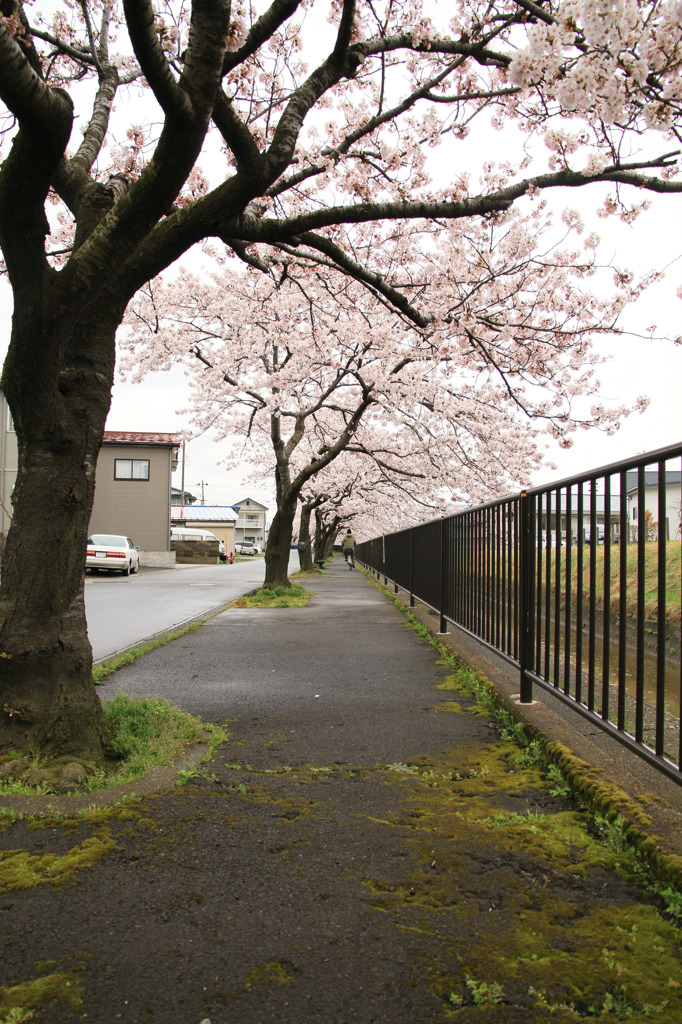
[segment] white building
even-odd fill
[[[638,474],[636,470],[627,472],[628,521],[631,540],[636,540],[643,520],[647,525],[647,540],[657,540],[659,525],[658,470],[646,469],[644,475],[644,509],[640,508]],[[667,539],[679,540],[681,536],[682,512],[682,475],[680,471],[665,470],[665,535]]]

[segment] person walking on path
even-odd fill
[[[342,553],[345,559],[350,552],[350,564],[351,570],[355,565],[355,551],[356,541],[350,529],[348,529],[346,534],[342,543]]]

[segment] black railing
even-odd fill
[[[357,560],[389,582],[439,613],[441,633],[449,621],[495,651],[519,670],[521,703],[532,701],[534,685],[551,692],[677,781],[682,783],[682,672],[680,668],[682,560],[682,444],[593,471],[357,545]]]

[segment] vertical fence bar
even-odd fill
[[[584,572],[584,490],[583,483],[579,482],[577,489],[577,521],[576,584],[576,643],[575,658],[576,662],[575,679],[575,698],[577,702],[582,702],[582,680],[583,642],[583,594]]]
[[[640,744],[643,740],[644,722],[644,621],[645,599],[645,570],[647,527],[646,514],[645,467],[641,465],[638,469],[638,518],[637,541],[637,604],[636,627],[636,709],[635,738]]]
[[[483,549],[483,613],[485,620],[485,625],[481,635],[488,643],[492,641],[491,626],[491,511],[488,507],[483,513],[483,538],[481,542]]]
[[[500,596],[500,602],[502,606],[502,619],[500,633],[500,649],[506,651],[507,649],[507,518],[509,514],[509,505],[505,503],[502,510],[502,519],[500,523],[501,555]]]
[[[445,518],[441,515],[440,526],[440,605],[439,609],[440,618],[439,631],[442,635],[446,633],[446,625],[444,612],[445,608],[446,580],[446,549],[445,526]]]
[[[542,560],[543,556],[542,543],[543,501],[543,494],[537,496],[536,537],[534,542],[536,549],[536,614],[535,631],[536,637],[535,670],[538,675],[541,671],[542,641],[542,625],[543,591],[542,593],[543,570]]]
[[[620,474],[620,526],[619,593],[618,688],[618,701],[617,724],[619,730],[625,731],[627,643],[627,618],[626,613],[627,591],[627,560],[629,537],[629,531],[627,497],[627,473],[623,470]]]
[[[516,510],[514,503],[509,505],[508,512],[508,521],[507,526],[508,530],[507,567],[507,599],[508,603],[507,616],[507,653],[512,656],[514,649],[516,624],[515,615],[514,588],[515,545],[514,541],[515,533],[514,525]]]
[[[552,501],[551,491],[547,491],[546,496],[545,546],[546,562],[545,601],[545,638],[544,661],[544,679],[550,680],[550,663],[552,634],[551,611],[551,575],[552,569],[551,546],[551,523]]]
[[[596,647],[596,554],[597,546],[595,542],[597,535],[597,521],[596,517],[597,505],[597,481],[594,477],[590,483],[590,579],[589,602],[588,665],[588,709],[594,712],[595,702]]]
[[[521,703],[532,703],[532,682],[528,675],[533,666],[534,636],[534,584],[535,578],[534,549],[535,497],[529,497],[526,492],[522,492],[518,504],[520,522],[518,527],[519,539],[519,556],[517,566],[517,586],[519,598],[518,620],[519,624],[520,697]]]
[[[519,581],[519,566],[520,548],[519,525],[519,500],[517,500],[513,507],[513,586],[512,590],[513,610],[513,655],[514,660],[519,660]]]
[[[663,756],[665,743],[665,650],[666,628],[666,507],[666,464],[662,459],[658,464],[658,553],[657,637],[655,750],[657,755]]]
[[[473,513],[467,513],[467,547],[466,551],[467,557],[467,629],[473,633]]]
[[[602,671],[602,718],[608,722],[610,715],[610,682],[611,600],[611,539],[610,535],[611,527],[610,511],[611,495],[611,476],[604,476],[604,536],[603,567],[604,571],[603,622]],[[598,541],[598,536],[595,541],[595,547]]]
[[[414,529],[411,525],[410,530],[410,607],[414,609],[415,603],[415,556],[414,533]]]
[[[452,538],[453,550],[453,563],[452,567],[453,575],[453,618],[455,622],[460,623],[459,612],[459,582],[460,578],[459,567],[459,556],[460,552],[459,545],[459,534],[460,520],[456,515],[452,521],[453,534]]]
[[[572,490],[569,485],[566,489],[566,548],[565,569],[564,600],[565,604],[564,649],[564,690],[565,694],[570,694],[571,664],[571,622],[572,600]]]
[[[682,772],[682,657],[680,657],[680,683],[678,691],[678,696],[680,712],[677,722],[679,737],[677,760],[678,766]],[[678,529],[680,537],[680,544],[682,547],[682,513],[681,511]],[[682,511],[682,473],[680,473],[680,508]],[[680,560],[680,587],[682,590],[682,557]],[[682,619],[680,622],[680,649],[682,652]],[[682,470],[682,457],[680,460],[680,467]]]
[[[554,574],[554,664],[553,683],[555,687],[560,688],[561,621],[561,565],[562,555],[561,551],[562,545],[561,516],[562,503],[561,492],[558,487],[555,493],[556,497],[555,518],[555,530],[554,537],[555,543]]]
[[[501,522],[502,506],[498,504],[495,511],[495,599],[495,645],[499,650],[501,637],[500,628],[500,617],[501,613],[500,594],[500,567],[501,537],[500,526]]]

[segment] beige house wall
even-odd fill
[[[170,551],[170,488],[172,451],[170,447],[105,443],[101,448],[97,465],[95,497],[89,533],[123,533],[145,552]],[[149,459],[149,480],[123,480],[114,478],[115,459]]]
[[[185,523],[187,529],[203,529],[212,532],[221,541],[225,544],[226,553],[234,552],[234,530],[235,524],[232,522],[228,523],[222,522],[218,523],[207,520],[198,521],[192,520]],[[173,528],[182,531],[183,527],[179,526]]]

